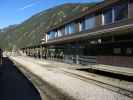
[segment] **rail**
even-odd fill
[[[72,55],[65,55],[64,58],[64,62],[68,63],[72,63],[84,65],[95,64],[96,64],[96,56],[86,56]]]

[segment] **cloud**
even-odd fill
[[[25,6],[21,8],[20,9],[20,10],[24,10],[28,8],[32,7],[38,3],[37,1],[36,3],[32,3]]]

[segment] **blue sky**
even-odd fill
[[[46,9],[53,7],[57,5],[58,5],[66,3],[73,3],[82,2],[80,3],[88,2],[92,2],[101,1],[99,0],[0,0],[0,28],[3,28],[8,26],[9,25],[18,24],[22,22],[30,17],[35,14]]]

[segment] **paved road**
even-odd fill
[[[0,100],[41,100],[40,95],[36,89],[35,88],[30,81],[28,81],[26,77],[17,69],[15,65],[13,65],[13,64],[8,58],[4,58],[4,62],[1,66],[0,64]]]

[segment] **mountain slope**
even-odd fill
[[[63,20],[69,16],[74,16],[78,14],[86,9],[95,5],[95,3],[88,4],[84,4],[76,3],[77,4],[72,3],[70,4],[65,4],[57,6],[41,12],[33,16],[32,17],[21,24],[8,27],[9,28],[6,28],[2,31],[0,31],[0,41],[1,39],[0,46],[2,48],[10,48],[15,47],[20,48],[33,45],[36,45],[40,43],[41,37],[47,29],[54,25],[56,25],[62,22],[62,20]]]

